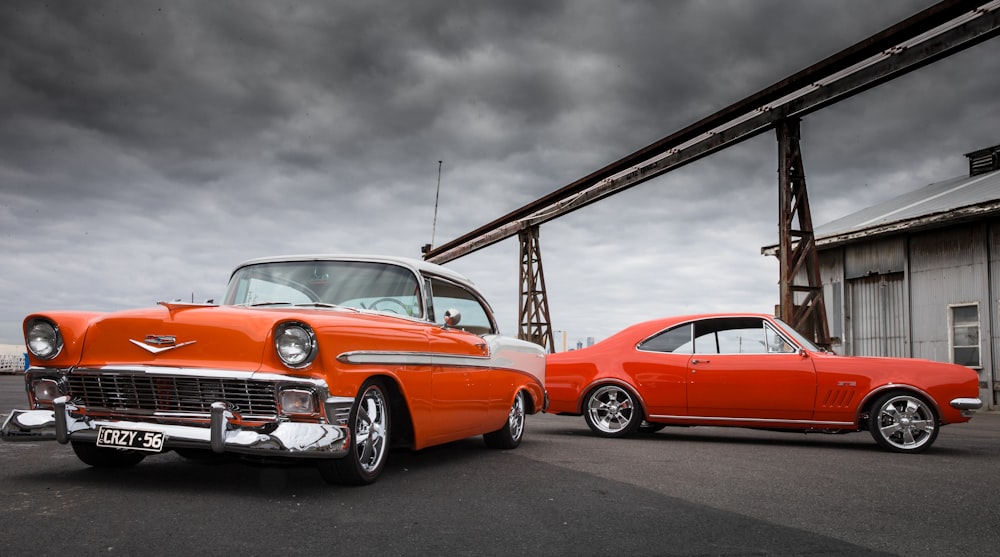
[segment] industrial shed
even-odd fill
[[[815,235],[827,317],[834,352],[848,355],[913,357],[962,364],[980,373],[980,395],[986,409],[996,409],[1000,392],[1000,268],[1000,145],[968,154],[969,174],[933,184],[815,228]]]

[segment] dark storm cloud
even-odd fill
[[[23,314],[45,308],[114,310],[167,298],[218,297],[233,264],[250,257],[295,252],[374,252],[418,257],[420,244],[457,237],[796,72],[931,5],[930,0],[714,1],[378,2],[3,2],[0,10],[0,248],[7,258],[0,302],[0,342],[16,342]],[[705,309],[770,309],[776,294],[776,263],[758,253],[776,237],[776,141],[765,134],[546,225],[541,232],[555,328],[600,337],[643,317]],[[802,123],[802,142],[814,216],[821,223],[887,197],[964,171],[962,153],[997,143],[999,57],[992,41],[810,116]],[[517,245],[510,240],[449,265],[481,283],[511,334],[517,299]],[[432,224],[439,161],[443,161],[438,219]]]

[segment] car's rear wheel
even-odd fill
[[[351,427],[350,449],[347,455],[339,459],[321,462],[318,467],[323,479],[329,483],[344,485],[365,485],[373,483],[381,473],[384,468],[389,449],[390,433],[390,407],[383,384],[377,380],[369,380],[361,388],[349,415],[349,423]]]
[[[90,466],[101,468],[121,468],[134,466],[143,460],[146,455],[142,452],[136,450],[99,447],[92,443],[72,442],[71,445],[74,452],[81,461]]]
[[[643,422],[643,412],[634,395],[623,387],[616,385],[603,385],[592,390],[584,400],[584,414],[587,424],[594,433],[603,437],[624,437],[635,433]]]
[[[894,452],[915,453],[923,451],[930,447],[936,439],[938,431],[938,419],[933,407],[920,397],[911,394],[891,393],[880,397],[873,406],[869,419],[869,429],[876,442],[882,447]]]
[[[526,411],[525,408],[525,396],[523,391],[518,391],[515,396],[505,425],[496,431],[484,435],[484,441],[488,447],[498,449],[514,449],[519,445],[523,436]]]

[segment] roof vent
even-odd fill
[[[964,154],[969,160],[970,176],[974,176],[1000,170],[1000,145]]]

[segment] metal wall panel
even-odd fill
[[[908,356],[907,341],[907,318],[904,273],[874,275],[848,280],[848,294],[849,312],[847,320],[850,333],[849,344],[846,348],[848,354],[859,356],[879,356],[902,357]]]
[[[989,312],[988,271],[986,262],[985,229],[981,224],[971,224],[913,235],[910,241],[910,279],[913,356],[946,362],[951,361],[949,319],[949,304],[979,303],[981,331],[989,330]]]
[[[844,282],[843,248],[834,248],[820,253],[820,274],[826,312],[831,340],[831,349],[838,354],[844,354],[844,304],[843,300],[844,292],[843,286]]]
[[[864,243],[854,244],[845,249],[844,260],[844,275],[846,279],[853,279],[876,274],[884,274],[904,272],[906,268],[906,237],[899,236],[891,238],[875,240]]]
[[[989,302],[983,307],[989,314],[990,333],[986,337],[992,339],[988,346],[989,354],[983,354],[984,365],[988,363],[990,369],[984,369],[981,375],[982,380],[987,383],[985,402],[994,410],[1000,402],[1000,360],[1000,219],[996,219],[988,223],[988,248],[990,269]]]

